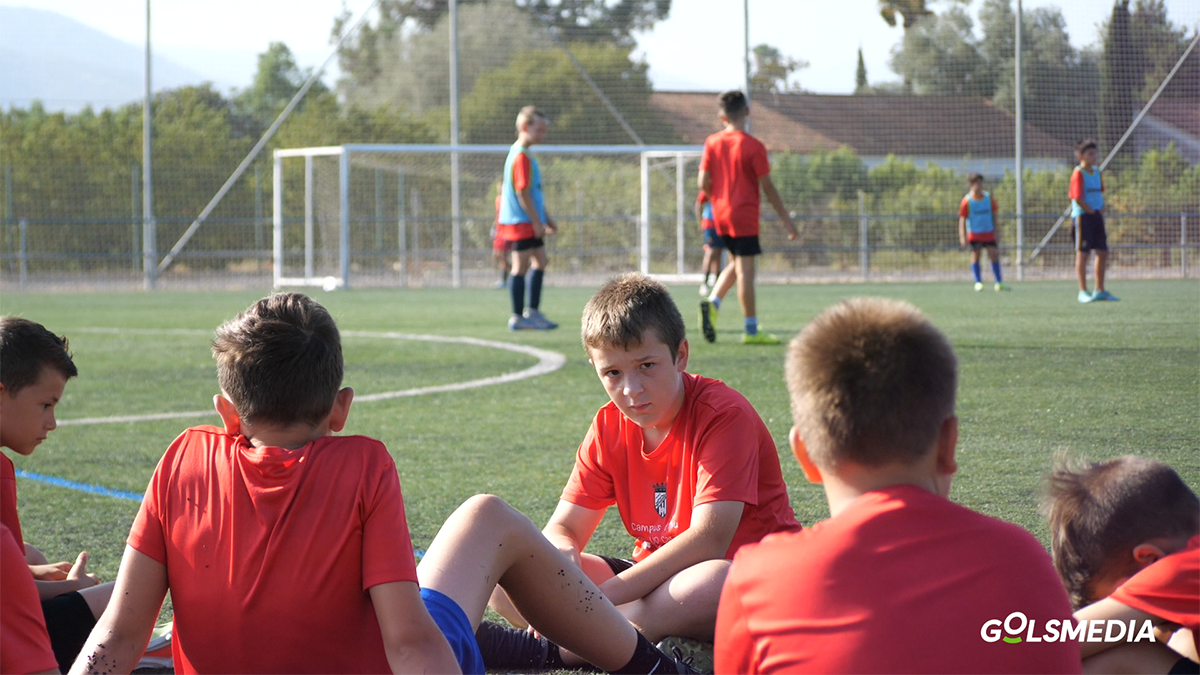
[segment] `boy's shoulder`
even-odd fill
[[[684,405],[702,413],[721,414],[735,414],[749,412],[758,417],[757,412],[742,393],[720,380],[686,372],[682,374],[685,386]]]

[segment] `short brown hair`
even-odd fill
[[[248,422],[287,425],[298,423],[319,424],[331,411],[343,377],[343,361],[339,331],[328,311],[310,297],[296,293],[280,293],[262,299],[217,329],[211,350],[218,365],[218,377],[221,388],[230,397],[242,419]]]
[[[537,118],[548,119],[542,111],[533,105],[529,105],[524,107],[520,110],[515,123],[517,132],[520,133],[526,125],[530,123]]]
[[[0,316],[0,382],[12,396],[20,390],[37,382],[44,368],[51,367],[67,379],[77,376],[78,372],[69,350],[69,342],[65,336],[57,336],[38,323],[16,316]]]
[[[967,175],[968,186],[973,185],[977,182],[983,182],[984,178],[981,173],[976,172],[972,172]]]
[[[610,280],[593,295],[584,308],[582,319],[581,338],[585,350],[614,346],[627,348],[641,343],[647,330],[653,329],[660,340],[670,348],[673,361],[685,336],[685,323],[668,290],[661,283],[638,273],[627,273]]]
[[[912,304],[886,299],[858,298],[841,302],[816,316],[789,345],[785,369],[794,420],[812,460],[821,468],[831,468],[844,461],[869,466],[915,462],[933,449],[944,421],[954,414],[958,363],[949,341]]]
[[[1098,598],[1088,598],[1090,582],[1103,576],[1128,576],[1139,568],[1131,553],[1134,547],[1154,538],[1177,538],[1185,540],[1200,533],[1200,501],[1172,468],[1162,462],[1135,456],[1126,456],[1096,463],[1081,463],[1060,455],[1046,481],[1042,502],[1042,510],[1049,522],[1053,560],[1075,607],[1079,608]]]
[[[719,109],[722,115],[731,120],[740,118],[744,116],[748,108],[748,104],[745,94],[739,90],[730,90],[721,94],[718,101]]]
[[[1076,144],[1075,149],[1077,156],[1082,156],[1088,149],[1098,149],[1098,144],[1096,140],[1092,139],[1085,139]]]

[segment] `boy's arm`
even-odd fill
[[[706,170],[700,170],[698,177],[698,183],[699,189],[705,191],[706,193],[710,193],[712,180],[711,179],[711,175]]]
[[[81,552],[73,565],[63,562],[52,565],[30,565],[30,570],[34,577],[40,599],[45,600],[93,586],[97,585],[101,582],[96,575],[87,572],[86,567],[88,556],[88,552]],[[65,574],[61,572],[64,566],[68,567]]]
[[[577,566],[581,566],[580,555],[604,516],[606,511],[586,508],[561,499],[553,515],[543,530],[544,536]]]
[[[698,223],[702,225],[703,221],[703,204],[697,200],[694,205],[694,209],[696,218]]]
[[[392,582],[371,586],[369,593],[379,624],[389,664],[393,673],[460,673],[461,669],[454,654],[445,637],[428,612],[421,598],[418,585],[413,582]]]
[[[723,558],[737,530],[745,504],[738,501],[716,501],[694,506],[691,526],[686,530],[637,564],[603,583],[599,587],[614,605],[620,605],[644,597],[671,577],[683,570],[701,562]]]
[[[115,672],[130,673],[143,654],[168,589],[166,566],[127,545],[110,603],[101,616],[69,672],[77,675]]]
[[[783,226],[788,235],[788,240],[795,240],[798,234],[798,231],[789,214],[769,175],[770,174],[761,176],[760,181],[761,187],[764,193],[783,223]]]
[[[546,226],[541,221],[532,197],[532,189],[529,185],[523,188],[515,191],[518,199],[523,209],[530,219],[536,237],[541,238],[545,234]]]
[[[1163,625],[1168,625],[1167,636],[1174,629],[1174,625],[1161,618],[1140,610],[1128,606],[1110,598],[1105,598],[1074,612],[1075,622],[1099,620],[1118,620],[1126,624],[1134,620],[1139,626],[1146,620],[1151,620],[1156,628]],[[1086,658],[1109,648],[1123,643],[1115,642],[1111,643],[1100,642],[1080,641],[1081,658]]]
[[[965,247],[967,246],[966,223],[966,218],[960,216],[959,219],[958,232],[959,236],[960,246]]]

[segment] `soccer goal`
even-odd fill
[[[493,283],[498,265],[492,254],[495,202],[509,145],[345,145],[275,150],[274,154],[273,256],[275,286],[319,286],[327,289],[387,285],[478,286]],[[700,146],[547,145],[536,147],[549,214],[559,224],[559,234],[546,238],[554,274],[582,278],[636,269],[644,273],[675,277],[695,268],[700,252],[700,234],[693,215]]]

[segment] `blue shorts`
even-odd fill
[[[461,607],[449,597],[433,589],[421,588],[420,593],[427,609],[435,622],[447,640],[458,661],[464,675],[483,675],[485,671],[482,655],[470,622]]]
[[[712,249],[720,249],[724,248],[724,241],[717,233],[716,228],[707,228],[703,230],[703,245]]]

